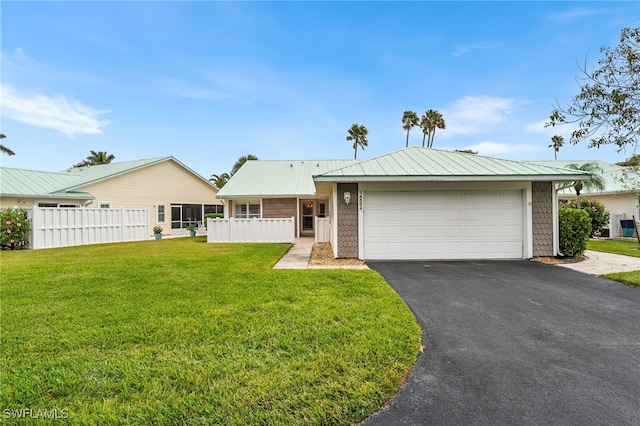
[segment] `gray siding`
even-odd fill
[[[339,258],[358,258],[358,184],[337,184],[338,199],[337,206],[337,254]],[[351,202],[347,205],[344,201],[343,193],[347,191],[351,192]]]
[[[297,230],[297,200],[294,198],[282,198],[272,199],[266,198],[262,200],[262,218],[287,218],[294,217],[295,225]]]
[[[553,210],[552,206],[553,198],[553,186],[552,182],[532,182],[532,218],[533,248],[533,256],[553,256]]]

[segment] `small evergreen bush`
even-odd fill
[[[207,224],[208,218],[214,218],[212,219],[219,218],[224,218],[224,214],[222,213],[208,213],[204,215],[204,223],[205,229],[207,228]]]
[[[1,226],[0,239],[0,247],[3,249],[17,250],[29,247],[29,235],[31,228],[31,222],[28,218],[26,209],[17,208],[10,208],[5,210],[0,211],[0,222]]]
[[[585,210],[565,206],[559,207],[559,247],[560,251],[564,256],[573,257],[581,255],[586,251],[587,242],[591,231],[591,221],[588,214]]]
[[[609,212],[605,210],[605,206],[600,202],[596,200],[591,201],[585,198],[581,198],[580,203],[580,209],[586,211],[590,218],[592,229],[589,236],[593,237],[596,232],[600,232],[603,228],[609,224],[610,218]],[[568,207],[577,208],[577,199],[571,200],[561,200],[560,203]]]

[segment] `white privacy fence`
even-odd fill
[[[318,243],[330,242],[330,225],[329,218],[325,218],[315,217],[315,242]]]
[[[282,243],[293,243],[295,238],[295,222],[293,217],[289,218],[263,219],[254,218],[248,219],[223,219],[219,218],[215,219],[208,219],[207,224],[207,242],[259,242]]]
[[[117,242],[149,240],[149,209],[97,209],[75,208],[34,208],[30,211],[32,220],[32,229],[31,248],[36,249]]]

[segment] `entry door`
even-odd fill
[[[301,232],[309,234],[314,232],[314,207],[315,203],[312,201],[302,201],[302,207],[301,212],[302,210],[301,227]]]

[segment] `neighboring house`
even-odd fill
[[[207,180],[171,156],[151,159],[114,163],[69,169],[61,172],[48,172],[0,167],[0,208],[16,207],[29,208],[33,206],[47,208],[57,207],[78,208],[148,208],[150,213],[150,228],[156,225],[162,226],[165,234],[177,234],[186,233],[185,228],[191,223],[202,224],[205,213],[223,213],[223,206],[216,196],[218,190]]]
[[[314,216],[328,216],[330,225],[330,235],[335,257],[370,259],[519,259],[557,254],[557,196],[555,183],[588,178],[588,174],[567,169],[485,157],[463,153],[415,147],[410,147],[368,160],[326,161],[248,161],[217,194],[225,203],[225,217],[246,218],[271,218],[294,217],[297,236],[314,235]]]
[[[605,189],[601,192],[597,191],[591,192],[585,188],[581,193],[581,197],[599,201],[611,215],[611,220],[609,226],[605,228],[603,234],[613,237],[619,237],[623,235],[619,220],[631,220],[635,215],[636,221],[640,221],[640,173],[629,167],[625,167],[600,161],[582,161],[536,161],[532,163],[565,168],[572,164],[580,165],[591,162],[595,162],[602,171],[599,175],[604,179]],[[576,198],[575,190],[570,187],[559,192],[558,198],[569,200]]]

